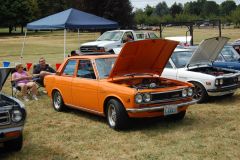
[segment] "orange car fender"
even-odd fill
[[[129,104],[125,101],[127,100],[125,100],[121,97],[115,94],[108,94],[110,95],[106,95],[103,99],[105,101],[101,101],[100,103],[103,107],[103,113],[107,113],[105,112],[106,110],[107,102],[111,99],[113,98],[118,100],[122,103],[125,108],[131,104]]]

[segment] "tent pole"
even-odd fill
[[[20,59],[20,63],[22,63],[23,59],[23,53],[25,45],[26,38],[27,32],[27,28],[25,31],[24,40],[23,40],[21,54]]]
[[[64,58],[65,60],[66,52],[66,27],[64,30]]]
[[[80,32],[78,28],[78,35],[79,47],[80,45]]]

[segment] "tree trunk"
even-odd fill
[[[21,34],[23,34],[23,28],[24,28],[22,24],[21,26]]]
[[[9,26],[9,34],[13,33],[12,32],[12,28],[13,30],[12,26]]]

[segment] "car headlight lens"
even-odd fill
[[[143,101],[146,102],[150,102],[151,100],[151,95],[148,93],[144,93],[142,97],[143,97]]]
[[[142,103],[143,102],[143,98],[141,94],[137,94],[135,97],[135,102],[138,103]]]
[[[12,113],[12,120],[13,122],[17,122],[21,121],[23,117],[22,112],[18,110],[14,110]]]
[[[223,79],[217,79],[216,78],[215,83],[216,86],[223,85]]]
[[[194,89],[190,88],[188,90],[188,96],[192,96],[193,94],[193,90]]]
[[[220,79],[219,82],[220,85],[223,85],[223,79]]]
[[[186,97],[188,95],[188,91],[185,89],[183,90],[182,91],[182,97]]]

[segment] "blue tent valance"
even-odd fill
[[[118,23],[101,17],[95,16],[95,15],[84,12],[72,8],[67,10],[66,10],[49,16],[38,20],[27,24],[27,29],[30,30],[43,30],[62,29],[113,29],[118,28]]]

